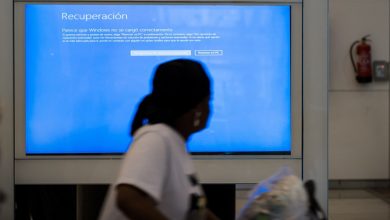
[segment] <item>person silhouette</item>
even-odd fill
[[[117,180],[111,185],[100,216],[100,220],[125,219],[171,219],[175,220],[194,219],[218,219],[213,213],[206,208],[206,199],[201,186],[197,179],[195,170],[190,156],[186,149],[186,145],[191,135],[206,128],[210,112],[211,80],[204,66],[200,62],[187,59],[176,59],[161,64],[155,69],[152,92],[144,97],[140,103],[133,119],[131,127],[131,135],[133,139],[130,148],[125,157]]]

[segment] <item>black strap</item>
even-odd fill
[[[309,201],[309,211],[308,215],[312,217],[311,219],[320,220],[327,220],[325,213],[319,204],[315,197],[315,190],[316,190],[315,186],[315,182],[313,180],[309,180],[304,183],[304,186],[308,195]]]

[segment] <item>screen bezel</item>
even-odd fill
[[[302,4],[287,3],[237,2],[187,2],[181,1],[169,2],[161,1],[113,2],[94,1],[66,2],[46,2],[24,1],[15,3],[15,36],[15,98],[15,158],[20,159],[51,159],[56,158],[60,159],[77,158],[121,158],[123,154],[109,154],[111,153],[100,154],[26,154],[25,145],[25,50],[25,45],[24,4],[118,4],[164,4],[215,5],[291,5],[291,102],[291,152],[260,152],[230,153],[216,152],[194,153],[196,158],[221,158],[231,157],[238,158],[246,157],[251,158],[301,158],[302,148]]]

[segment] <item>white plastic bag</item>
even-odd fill
[[[238,220],[257,220],[261,219],[274,220],[304,220],[308,219],[307,215],[308,211],[308,201],[306,192],[300,179],[294,175],[290,169],[286,167],[284,167],[272,176],[260,182],[252,191],[245,206],[241,210],[240,214],[235,218]]]

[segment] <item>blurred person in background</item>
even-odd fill
[[[161,220],[218,219],[213,213],[206,208],[206,199],[201,186],[197,178],[193,163],[187,149],[186,145],[191,135],[206,128],[210,112],[211,81],[204,66],[200,62],[184,59],[177,59],[160,64],[154,72],[152,92],[144,97],[139,105],[131,126],[131,135],[133,139],[131,146],[123,161],[119,176],[114,184],[110,188],[100,216],[100,220],[130,219],[137,220]]]

